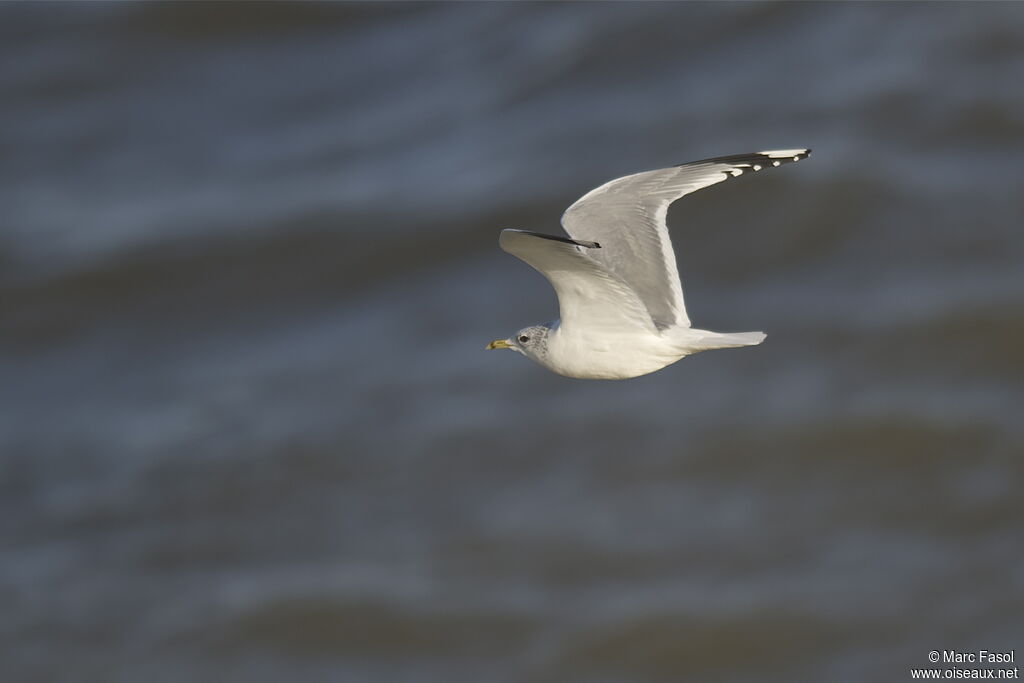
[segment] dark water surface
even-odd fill
[[[2,681],[904,681],[932,649],[1024,649],[1024,4],[33,4],[3,3],[0,7],[0,673]],[[560,211],[589,188],[618,175],[709,156],[806,145],[811,160],[699,193],[670,211],[691,317],[699,328],[767,331],[762,347],[700,354],[654,375],[624,382],[579,382],[551,375],[516,355],[483,352],[485,342],[556,315],[555,297],[543,279],[496,248],[502,226],[557,232]]]

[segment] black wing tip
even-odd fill
[[[721,164],[733,167],[731,171],[724,171],[731,176],[737,176],[748,170],[757,171],[765,168],[778,166],[799,161],[809,157],[813,150],[806,148],[796,148],[792,149],[775,150],[710,158],[706,159],[678,164],[678,167],[695,165],[712,164]]]
[[[602,248],[598,242],[593,242],[574,240],[570,238],[516,229],[509,231],[540,238],[560,242],[576,246],[588,248]]]

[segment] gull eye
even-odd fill
[[[520,335],[517,340],[521,343],[525,343],[529,341],[530,337],[526,335]]]

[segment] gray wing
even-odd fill
[[[746,173],[797,161],[810,155],[810,149],[791,149],[727,156],[692,162],[669,168],[639,173],[613,180],[587,193],[567,209],[562,217],[562,226],[573,239],[600,242],[602,249],[590,255],[624,281],[641,299],[658,329],[676,326],[689,327],[676,261],[666,223],[667,209],[674,201],[692,192]]]
[[[539,272],[551,283],[558,297],[561,325],[565,328],[585,329],[608,335],[634,332],[638,329],[653,333],[655,328],[644,305],[629,286],[590,256],[602,249],[601,245],[593,242],[580,242],[564,238],[505,228],[500,234],[499,244],[502,249],[530,265]]]

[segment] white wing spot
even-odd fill
[[[730,170],[731,176],[735,177],[743,174],[743,169],[735,168]]]
[[[754,171],[758,171],[761,170],[761,166],[756,164],[752,167]]]
[[[799,161],[800,159],[800,157],[798,156],[794,156],[793,159],[793,161]]]
[[[777,160],[776,160],[774,161],[773,162],[773,166],[777,167],[780,166],[781,162]]]

